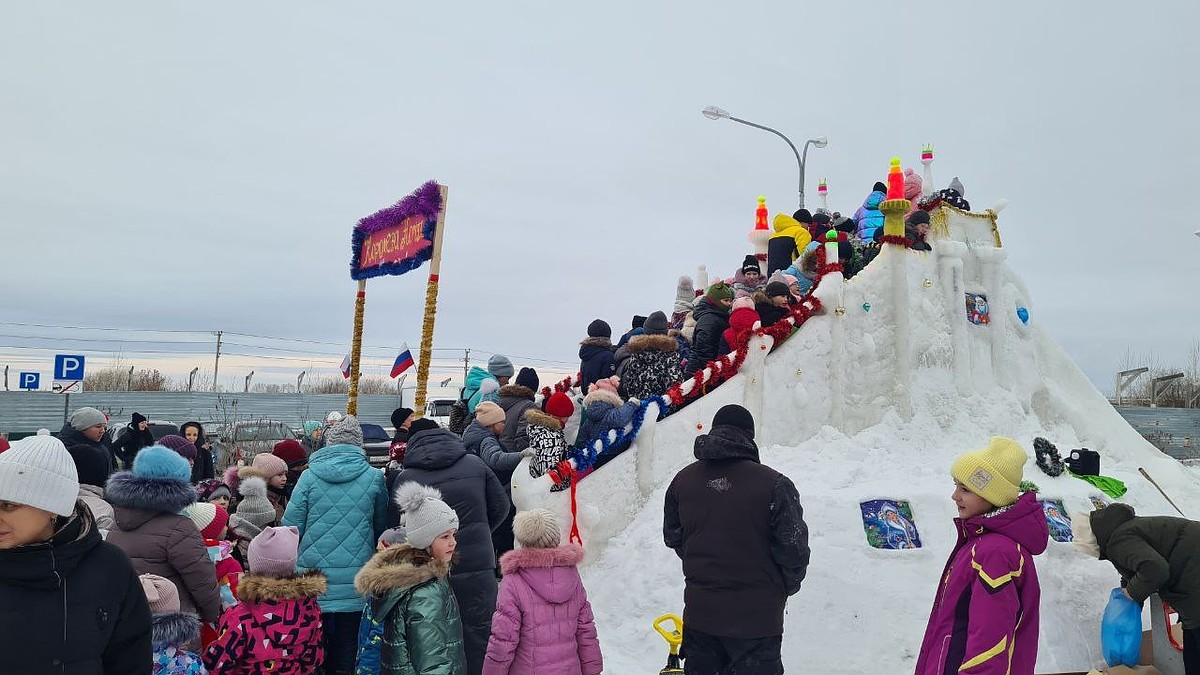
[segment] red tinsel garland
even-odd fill
[[[897,235],[883,235],[879,241],[883,244],[890,244],[902,246],[911,249],[914,243],[909,239],[905,237]]]

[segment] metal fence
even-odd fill
[[[1116,409],[1128,423],[1142,436],[1165,453],[1178,459],[1191,459],[1200,458],[1200,409],[1175,408],[1121,407]]]
[[[306,420],[322,420],[330,410],[345,411],[347,397],[343,394],[299,394],[164,392],[88,392],[73,394],[57,394],[49,392],[0,392],[0,431],[19,434],[33,432],[42,427],[55,431],[61,428],[70,412],[83,407],[94,407],[110,415],[113,424],[128,423],[133,412],[138,412],[150,419],[180,423],[191,421],[228,423],[241,420],[266,419],[281,421],[298,428]],[[358,399],[358,416],[361,421],[390,426],[390,413],[403,405],[400,395],[360,395]]]

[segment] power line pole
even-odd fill
[[[465,352],[464,359],[464,388],[468,374],[470,363],[470,351],[472,351],[468,348],[463,351]]]
[[[213,388],[213,392],[217,392],[218,388],[217,381],[218,381],[219,361],[221,353],[221,347],[223,331],[218,330],[213,333],[217,337],[215,358],[214,365]]]

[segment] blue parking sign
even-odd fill
[[[35,372],[21,372],[19,375],[19,388],[25,390],[37,390],[40,386],[40,374]]]
[[[85,359],[83,355],[70,355],[60,354],[55,356],[54,371],[54,379],[59,380],[83,380]]]

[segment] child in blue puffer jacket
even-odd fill
[[[863,241],[871,241],[876,229],[882,228],[884,224],[884,217],[878,206],[886,199],[887,187],[881,182],[876,182],[871,193],[867,196],[862,205],[855,213],[853,219],[858,224],[858,237]]]

